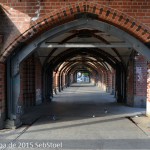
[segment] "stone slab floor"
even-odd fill
[[[104,149],[150,149],[150,138],[147,133],[142,130],[138,125],[133,122],[127,117],[131,117],[133,118],[139,116],[139,117],[145,113],[145,110],[140,108],[135,108],[129,107],[116,103],[114,96],[109,94],[102,91],[97,87],[93,86],[90,84],[75,84],[71,87],[66,89],[62,92],[54,96],[52,103],[48,103],[37,107],[33,110],[31,112],[27,113],[25,117],[31,118],[35,118],[37,115],[37,119],[29,125],[25,125],[17,129],[11,130],[7,130],[1,131],[0,136],[1,144],[0,149],[11,149],[15,150],[22,149],[37,149],[35,150],[58,149],[76,150],[85,149],[97,150]],[[3,144],[7,142],[6,146]],[[148,129],[147,132],[150,132]]]

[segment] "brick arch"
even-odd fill
[[[122,12],[107,6],[96,3],[90,2],[78,2],[76,3],[68,6],[64,8],[64,7],[58,10],[53,11],[49,14],[42,17],[36,21],[31,23],[31,27],[11,42],[2,54],[1,53],[0,60],[2,62],[4,62],[11,52],[19,46],[20,46],[22,42],[29,42],[35,38],[39,35],[48,30],[52,29],[52,28],[57,26],[71,21],[76,19],[74,15],[81,13],[87,13],[96,14],[97,16],[97,20],[103,21],[118,27],[119,28],[127,32],[141,41],[141,42],[146,43],[150,42],[150,28],[149,28],[140,22],[139,22],[135,19],[129,16]]]

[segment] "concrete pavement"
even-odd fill
[[[35,118],[35,116],[39,119],[31,125],[25,126],[20,128],[13,131],[4,131],[4,133],[1,133],[1,140],[7,141],[8,143],[5,149],[38,149],[42,150],[49,149],[67,149],[71,150],[74,149],[78,150],[83,149],[90,149],[94,150],[105,149],[150,149],[150,138],[146,132],[150,132],[148,130],[144,131],[138,126],[129,119],[138,115],[140,116],[135,118],[143,117],[145,110],[141,108],[135,108],[124,106],[120,104],[117,104],[113,96],[107,93],[105,93],[98,88],[89,84],[75,84],[71,87],[66,89],[62,92],[54,96],[53,102],[45,105],[39,106],[26,115],[26,117],[30,115],[31,117]]]

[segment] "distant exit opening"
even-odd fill
[[[90,83],[90,76],[89,72],[88,72],[81,71],[77,72],[77,81],[76,79],[77,83],[82,83],[80,82],[85,83]]]

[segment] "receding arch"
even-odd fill
[[[52,60],[51,61],[49,65],[51,65],[55,67],[56,65],[57,67],[59,63],[60,64],[61,61],[65,61],[67,58],[71,58],[75,55],[80,54],[80,53],[82,49],[78,49],[80,50],[69,50],[65,53],[66,52],[63,52],[55,58]],[[107,53],[102,54],[101,51],[89,49],[87,50],[88,49],[83,49],[83,53],[84,52],[90,53],[89,54],[94,56],[99,55],[101,55],[101,59],[102,58],[108,62],[108,63],[114,67],[115,67],[115,62],[119,64],[119,62],[115,59],[111,59],[110,55],[106,56],[108,55],[106,55]]]
[[[148,59],[146,60],[150,60],[150,52],[149,48],[144,45],[144,44],[134,37],[130,35],[126,32],[114,26],[104,22],[96,20],[89,19],[89,20],[82,18],[83,19],[78,19],[62,25],[56,27],[44,33],[40,36],[38,37],[32,42],[25,47],[18,51],[18,53],[14,53],[13,56],[13,67],[16,68],[17,68],[19,63],[21,62],[29,55],[37,49],[46,39],[51,38],[57,37],[57,36],[62,34],[68,31],[79,28],[80,27],[85,27],[103,31],[120,38],[127,42],[128,44],[132,45],[134,49],[143,55]]]
[[[23,43],[29,42],[36,38],[37,35],[40,35],[46,31],[49,30],[53,29],[55,27],[63,24],[78,19],[77,15],[83,13],[83,16],[87,16],[84,14],[92,14],[96,15],[95,19],[109,24],[115,26],[119,29],[128,33],[128,39],[130,36],[131,42],[132,43],[136,43],[132,46],[138,51],[141,52],[140,48],[141,49],[147,49],[147,47],[143,44],[141,43],[149,43],[150,41],[150,29],[146,26],[140,22],[139,22],[135,19],[130,17],[122,12],[104,5],[101,5],[97,3],[89,2],[76,2],[76,3],[52,12],[49,14],[42,17],[36,21],[32,23],[30,28],[20,35],[6,47],[5,51],[1,54],[0,61],[4,62],[7,58],[17,47]],[[105,30],[109,31],[110,30],[110,26],[105,26]],[[36,43],[34,43],[34,47],[36,48]],[[90,17],[92,15],[86,15]],[[136,42],[142,41],[139,43]],[[132,39],[132,37],[136,37],[134,38]],[[144,52],[143,55],[144,53],[146,57],[146,55]],[[121,34],[123,34],[122,31]]]

